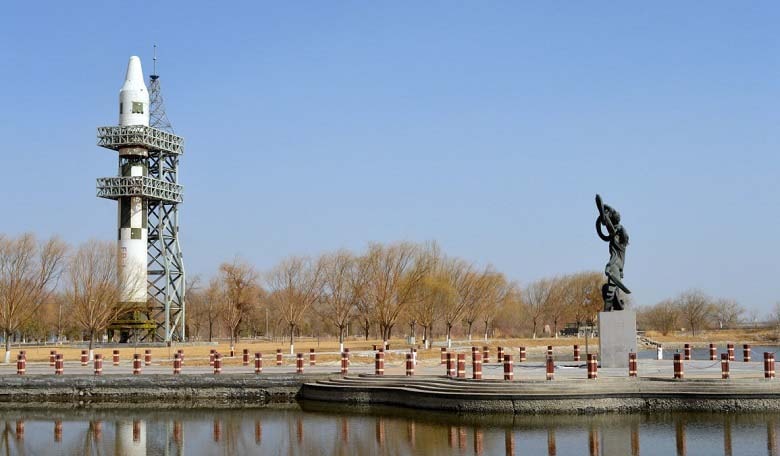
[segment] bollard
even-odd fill
[[[751,346],[748,344],[744,344],[743,347],[743,362],[750,362],[751,358]]]
[[[141,355],[137,353],[136,352],[133,356],[133,369],[132,371],[133,375],[137,375],[141,374],[142,370],[141,365]]]
[[[554,380],[554,362],[552,356],[548,356],[546,360],[546,379],[549,381]]]
[[[413,358],[411,353],[407,353],[406,356],[406,376],[413,376],[414,374],[414,363]]]
[[[112,359],[114,367],[115,366],[119,366],[120,360],[120,351],[118,350],[113,350]]]
[[[249,364],[249,349],[243,349],[242,356],[242,365],[244,366],[248,366]]]
[[[684,375],[682,359],[681,355],[679,353],[675,353],[677,354],[674,354],[674,378],[677,379],[683,379]]]
[[[23,355],[20,353],[17,358],[17,375],[24,375],[26,371],[26,362]]]
[[[503,356],[504,379],[505,381],[509,381],[513,380],[513,364],[512,355],[507,354]]]
[[[102,375],[103,371],[103,355],[101,354],[95,354],[93,363],[94,373],[97,376]]]
[[[24,438],[24,431],[25,429],[23,420],[17,420],[16,423],[16,436],[17,440],[23,440]]]
[[[262,353],[258,352],[257,351],[254,355],[254,362],[255,374],[261,374],[262,372]]]
[[[519,350],[519,361],[521,362],[525,362],[526,360],[526,347],[520,347]]]
[[[487,346],[483,346],[483,355],[482,360],[484,364],[490,363],[489,362],[489,347]]]
[[[26,350],[20,350],[19,353],[22,357],[25,362],[27,361],[26,354]]]
[[[209,365],[213,367],[214,365],[215,358],[216,354],[216,349],[210,349],[209,358]]]
[[[472,355],[472,378],[475,380],[482,380],[482,364],[481,355],[478,351],[474,351]]]
[[[213,372],[216,376],[222,373],[222,356],[218,351],[214,356],[214,367]]]
[[[346,353],[347,363],[348,368],[351,364],[350,353],[350,349],[345,347],[344,350],[344,352]]]
[[[728,355],[726,353],[722,353],[724,354],[721,354],[721,365],[722,379],[729,379],[730,377],[730,372]]]
[[[86,350],[82,350],[80,359],[82,367],[83,366],[87,366],[88,364],[88,351]]]
[[[311,366],[315,366],[316,364],[316,356],[315,349],[313,348],[311,348],[309,352],[309,365]]]
[[[182,349],[178,349],[177,352],[180,356],[181,365],[183,368],[184,362],[184,350]]]
[[[771,379],[775,378],[774,354],[769,352],[764,352],[764,377],[767,379]]]
[[[144,365],[149,367],[152,363],[152,353],[151,349],[145,349],[144,354]]]
[[[417,353],[418,349],[416,348],[412,348],[412,355],[414,362],[415,366],[416,366],[418,361],[418,357]]]
[[[598,365],[596,356],[593,354],[587,354],[587,367],[588,379],[597,379],[598,375]]]
[[[276,352],[276,365],[278,366],[282,366],[282,351],[281,349],[277,349]]]
[[[56,354],[57,353],[56,350],[50,350],[49,361],[50,368],[55,366]]]
[[[573,361],[580,361],[580,350],[579,345],[577,345],[575,344],[573,348]]]
[[[710,343],[709,345],[709,349],[710,359],[711,360],[713,361],[717,359],[717,350],[715,344]]]
[[[553,347],[550,345],[547,346],[547,351],[546,356],[547,358],[551,358],[553,355]]]
[[[446,347],[441,347],[440,360],[440,364],[444,365],[446,361],[446,357],[447,351]]]
[[[345,377],[348,373],[348,354],[345,350],[345,352],[342,352],[341,365],[341,375]]]
[[[181,356],[178,352],[174,354],[173,367],[173,374],[176,375],[181,373]]]
[[[728,361],[735,361],[734,346],[734,344],[733,343],[729,343],[728,345],[727,343]]]
[[[55,366],[55,375],[62,375],[64,372],[64,362],[63,355],[59,353],[57,355],[56,353]]]
[[[453,357],[453,353],[451,352],[447,352],[446,357],[446,375],[449,377],[455,377],[455,367]]]
[[[457,377],[460,378],[465,378],[465,354],[461,353],[460,353],[458,354],[457,355]]]
[[[684,360],[691,360],[691,348],[690,344],[686,343],[684,346]]]
[[[384,352],[377,352],[375,355],[375,375],[380,376],[384,375]]]
[[[629,377],[637,377],[637,354],[633,352],[629,352]]]
[[[296,356],[296,374],[303,374],[304,370],[304,364],[303,353],[297,353]]]
[[[504,351],[503,347],[499,347],[501,346],[497,347],[497,358],[499,363],[503,363],[504,355]]]
[[[663,348],[661,344],[657,345],[657,360],[663,360]]]

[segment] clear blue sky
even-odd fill
[[[780,192],[778,182],[780,142],[780,3],[768,2],[669,2],[644,3],[552,2],[280,2],[9,2],[0,15],[1,84],[5,89],[0,125],[3,141],[2,232],[57,233],[74,244],[90,238],[115,239],[116,204],[95,198],[95,178],[116,173],[116,154],[95,146],[95,126],[117,123],[117,97],[129,55],[139,55],[150,73],[153,42],[159,44],[159,66],[169,117],[188,145],[181,166],[186,201],[181,212],[183,250],[189,273],[209,276],[219,263],[240,254],[263,270],[290,254],[315,254],[342,247],[360,250],[370,241],[437,240],[448,253],[497,267],[522,284],[544,276],[590,269],[602,270],[609,252],[594,232],[595,192],[619,209],[631,237],[625,277],[638,303],[652,303],[690,288],[734,299],[763,313],[780,297]]]

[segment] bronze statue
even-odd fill
[[[607,283],[602,286],[602,295],[604,302],[604,311],[623,310],[625,306],[623,300],[620,296],[619,289],[628,294],[632,293],[622,282],[626,250],[629,240],[628,233],[620,223],[620,215],[618,211],[608,205],[602,203],[601,197],[597,194],[596,203],[599,213],[596,222],[596,230],[599,237],[604,241],[609,243],[610,258],[605,268],[605,273],[607,277]],[[607,234],[602,233],[602,224],[607,230]]]

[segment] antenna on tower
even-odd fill
[[[156,53],[157,45],[155,44],[153,44],[153,69],[152,76],[155,77],[157,76],[156,69],[156,64],[157,60]]]
[[[150,101],[150,126],[170,133],[174,133],[173,128],[167,116],[161,89],[159,76],[156,71],[157,56],[156,55],[157,45],[154,43],[153,52],[153,72],[150,76],[150,85],[149,89]]]

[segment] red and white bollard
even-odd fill
[[[210,349],[209,358],[209,364],[212,368],[214,365],[216,353],[216,349]]]
[[[278,366],[282,366],[282,351],[281,349],[277,349],[276,352],[276,365]]]
[[[407,353],[406,356],[406,376],[413,376],[414,374],[414,361],[411,353]]]
[[[481,355],[478,350],[472,353],[472,378],[475,380],[482,380],[482,364]]]
[[[133,369],[132,371],[133,375],[140,375],[142,371],[142,367],[141,354],[137,353],[136,352],[133,356]]]
[[[446,375],[449,377],[455,377],[455,366],[452,352],[447,352],[446,355]]]
[[[596,356],[593,354],[587,354],[587,369],[588,379],[597,379],[598,375],[598,365]]]
[[[466,362],[465,355],[464,353],[460,353],[458,354],[457,355],[457,377],[460,378],[465,378],[465,366]]]
[[[257,351],[254,355],[254,364],[255,374],[261,374],[262,372],[263,365],[262,364],[262,353],[258,352]]]
[[[549,381],[554,380],[554,362],[552,356],[548,356],[546,360],[546,379]]]
[[[348,368],[351,364],[350,353],[350,349],[345,347],[344,350],[344,352],[346,353],[347,363]]]
[[[728,354],[724,353],[722,354],[721,355],[721,365],[722,379],[729,379],[730,377],[730,370]]]
[[[690,344],[686,343],[684,346],[684,360],[691,360],[691,348]]]
[[[750,362],[751,358],[751,346],[748,344],[743,344],[743,362]]]
[[[489,362],[489,347],[487,346],[483,346],[483,355],[482,360],[484,364],[490,363]]]
[[[573,361],[580,361],[580,350],[579,345],[575,344],[573,347]]]
[[[309,352],[309,365],[312,366],[316,366],[316,353],[314,348],[311,348]]]
[[[348,368],[349,364],[348,357],[349,356],[348,352],[344,351],[341,355],[342,355],[341,360],[341,375],[345,377],[348,373]]]
[[[151,349],[145,349],[144,354],[144,362],[145,366],[150,366],[152,363],[152,353]]]
[[[717,360],[717,350],[715,344],[710,343],[709,346],[709,350],[710,360],[712,361]]]
[[[553,357],[553,348],[550,344],[549,346],[548,344],[547,349],[546,357],[549,358]]]
[[[177,352],[179,355],[182,368],[184,364],[184,350],[182,349],[178,349]]]
[[[498,361],[499,363],[503,363],[504,355],[504,351],[503,347],[499,346],[498,348],[497,346],[497,355]]]
[[[174,354],[173,367],[173,374],[176,375],[181,373],[181,356],[178,352]]]
[[[637,354],[633,352],[629,352],[629,366],[628,368],[629,372],[629,377],[637,377]]]
[[[444,365],[446,361],[447,350],[446,347],[441,347],[440,360],[440,364]]]
[[[23,355],[20,352],[17,357],[17,375],[24,375],[26,371],[26,362]]]
[[[93,363],[94,375],[98,376],[103,374],[103,355],[101,354],[95,354]]]
[[[25,362],[27,361],[26,354],[26,350],[20,350],[19,353],[21,355]]]
[[[526,357],[526,347],[520,347],[519,350],[519,362],[525,362],[527,358]]]
[[[120,351],[118,350],[113,350],[112,357],[112,361],[114,366],[119,366],[120,362]]]
[[[63,375],[64,371],[64,363],[63,354],[59,353],[57,355],[56,353],[55,364],[55,375]]]
[[[25,430],[24,421],[22,420],[17,420],[16,423],[16,436],[17,440],[23,440],[24,438],[24,434]]]
[[[384,374],[384,351],[380,351],[375,354],[375,375],[379,376],[383,376]]]
[[[510,381],[514,379],[513,364],[512,355],[506,354],[503,358],[503,367],[504,375],[503,377],[505,381]]]
[[[676,353],[674,356],[674,379],[684,379],[684,374],[682,358],[680,354]]]
[[[50,368],[55,366],[56,356],[57,353],[56,350],[50,350],[49,361]]]
[[[728,357],[728,361],[735,361],[735,355],[734,344],[730,342],[727,346]]]
[[[771,379],[775,378],[775,372],[774,353],[764,352],[764,377],[767,379]]]
[[[216,354],[215,352],[214,363],[214,367],[213,372],[216,376],[222,373],[222,356],[218,351]]]
[[[54,430],[54,441],[58,443],[62,441],[63,427],[62,421],[61,420],[57,420],[55,421]]]
[[[82,367],[83,366],[87,366],[89,358],[87,350],[83,350],[82,349],[80,359]]]
[[[244,366],[248,366],[249,364],[249,349],[243,349],[242,354],[242,365]]]
[[[297,353],[296,358],[296,373],[299,374],[303,374],[304,372],[304,362],[303,353]]]

